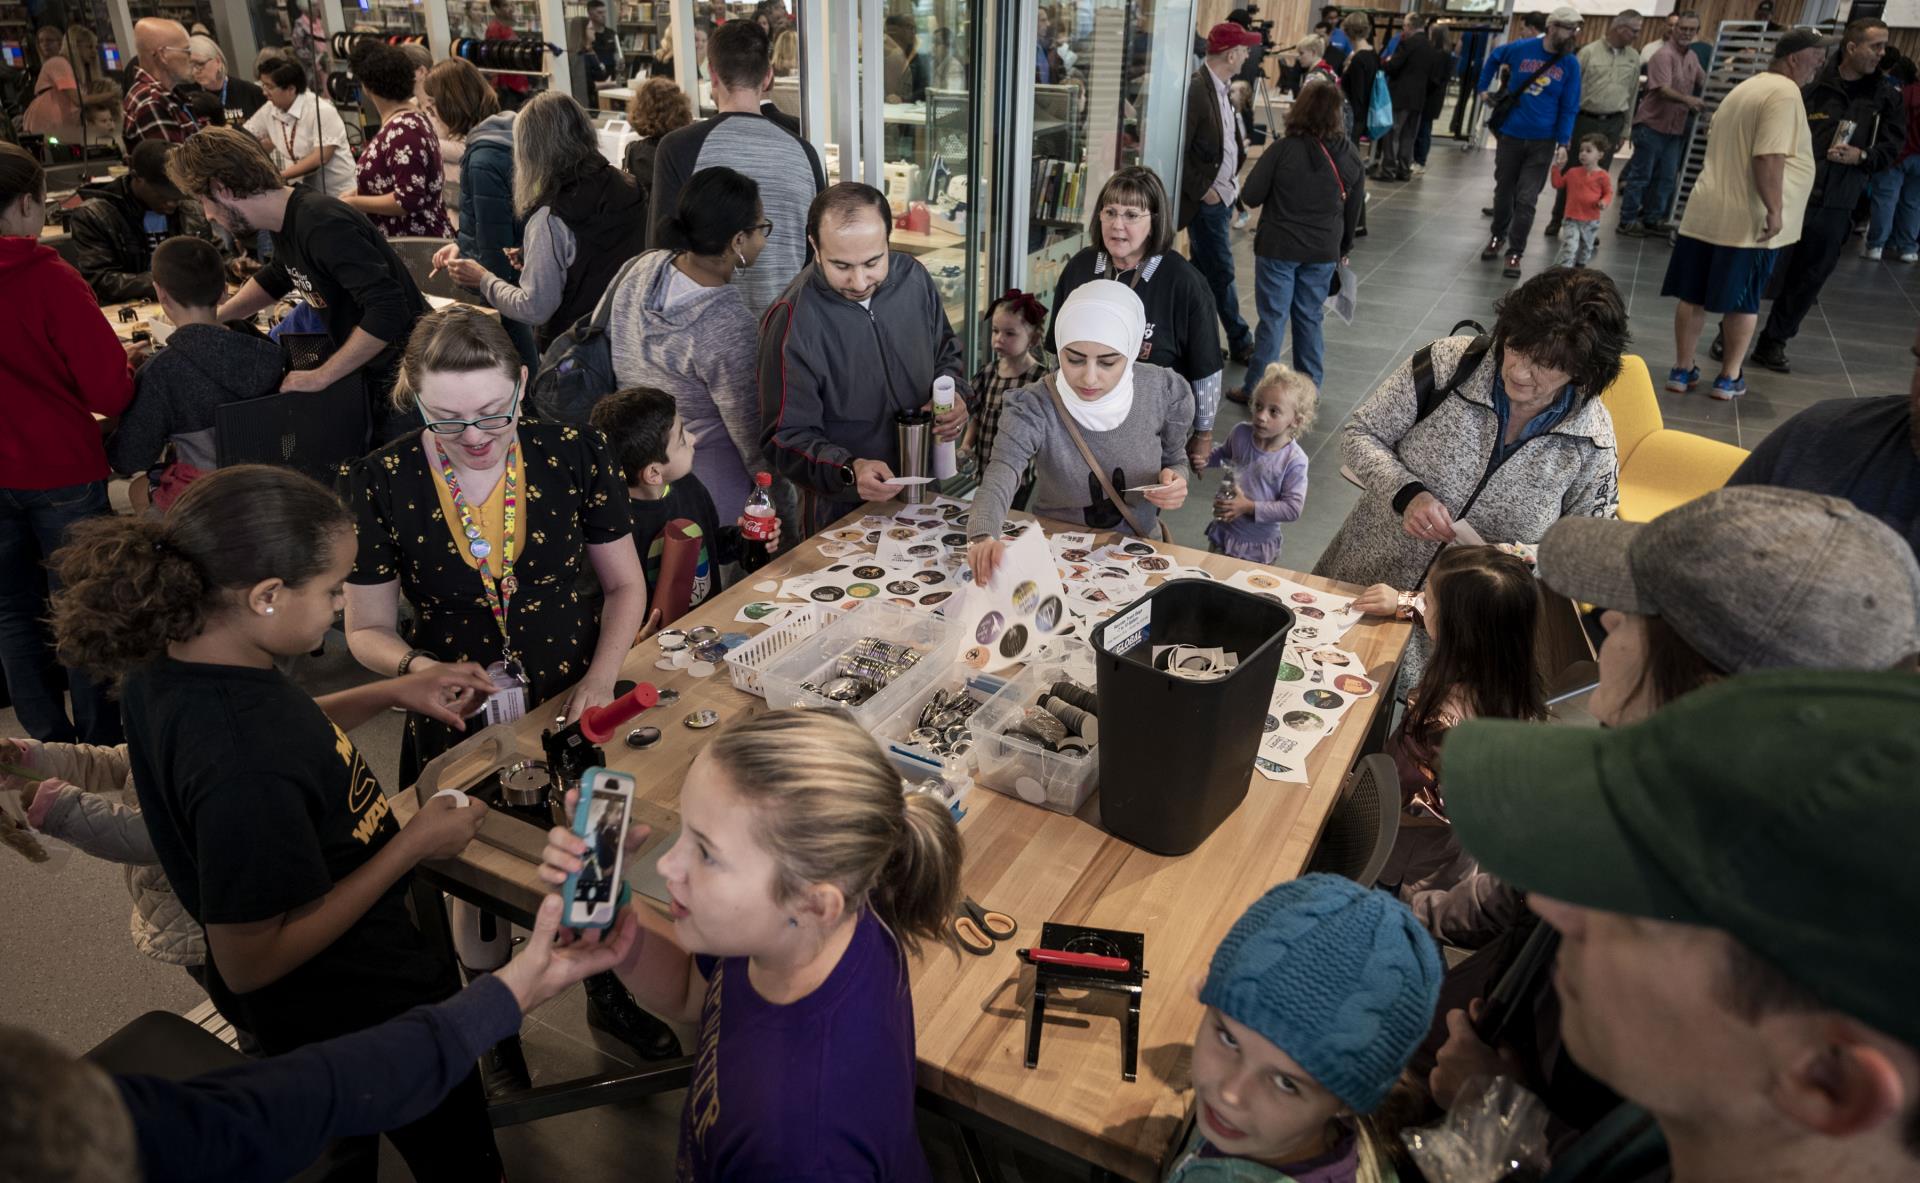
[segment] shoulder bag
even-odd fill
[[[1104,494],[1111,500],[1136,536],[1144,538],[1149,536],[1130,511],[1123,497],[1100,467],[1059,394],[1054,371],[1042,379],[1056,416],[1072,440],[1089,470],[1098,481]],[[1171,543],[1173,538],[1164,518],[1157,518],[1161,540]]]
[[[1550,55],[1542,66],[1502,93],[1494,103],[1487,120],[1487,129],[1498,135],[1502,126],[1517,107],[1521,98],[1536,81],[1566,55],[1562,52]]]

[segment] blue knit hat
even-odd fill
[[[1268,1039],[1356,1113],[1370,1113],[1382,1102],[1432,1024],[1444,968],[1433,941],[1406,906],[1382,891],[1366,889],[1341,876],[1315,873],[1273,887],[1241,916],[1215,952],[1200,1000]]]

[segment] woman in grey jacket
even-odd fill
[[[668,239],[676,249],[649,251],[626,270],[611,291],[611,355],[616,379],[622,387],[647,386],[672,394],[684,425],[695,438],[694,473],[712,496],[720,521],[731,522],[742,514],[754,473],[768,470],[759,445],[762,424],[757,391],[757,330],[738,286],[730,283],[737,268],[753,266],[772,226],[764,217],[756,181],[729,168],[713,167],[697,171],[681,193],[677,212],[666,223]]]
[[[1365,490],[1314,569],[1316,575],[1357,583],[1417,589],[1438,552],[1456,538],[1455,521],[1468,521],[1487,542],[1538,543],[1555,521],[1568,516],[1617,517],[1618,462],[1611,416],[1597,397],[1615,378],[1628,337],[1624,305],[1610,277],[1593,270],[1551,269],[1526,282],[1500,301],[1490,347],[1460,378],[1473,338],[1453,336],[1431,346],[1433,389],[1441,394],[1423,416],[1412,362],[1397,369],[1362,402],[1343,429],[1343,457]]]
[[[1145,309],[1129,286],[1110,280],[1093,280],[1075,289],[1062,304],[1054,321],[1061,368],[1037,383],[1007,395],[992,457],[970,509],[970,565],[983,586],[990,578],[1004,547],[1000,537],[1009,504],[1030,460],[1037,460],[1035,489],[1031,499],[1034,515],[1122,533],[1153,532],[1160,510],[1176,510],[1186,499],[1189,467],[1186,446],[1194,416],[1194,395],[1185,378],[1168,369],[1136,361],[1145,330]],[[1100,467],[1100,476],[1091,471],[1075,440],[1076,431]],[[1123,501],[1118,506],[1104,491],[1102,475]]]

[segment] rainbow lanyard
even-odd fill
[[[475,515],[462,494],[458,476],[442,444],[436,438],[435,443],[442,476],[458,515],[467,550],[477,562],[485,600],[500,630],[503,641],[503,654],[508,661],[515,660],[507,627],[507,617],[511,600],[517,590],[517,579],[514,574],[516,543],[517,491],[519,480],[517,440],[508,448],[503,479],[505,483],[501,566],[498,578],[494,577],[489,561],[492,548],[485,538]]]

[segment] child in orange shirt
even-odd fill
[[[1607,143],[1604,137],[1596,133],[1583,136],[1578,144],[1578,168],[1562,172],[1568,155],[1564,146],[1556,149],[1549,176],[1552,186],[1566,190],[1567,199],[1565,212],[1561,225],[1561,244],[1555,266],[1586,266],[1597,245],[1600,212],[1607,207],[1612,190],[1610,175],[1598,164],[1606,153]]]

